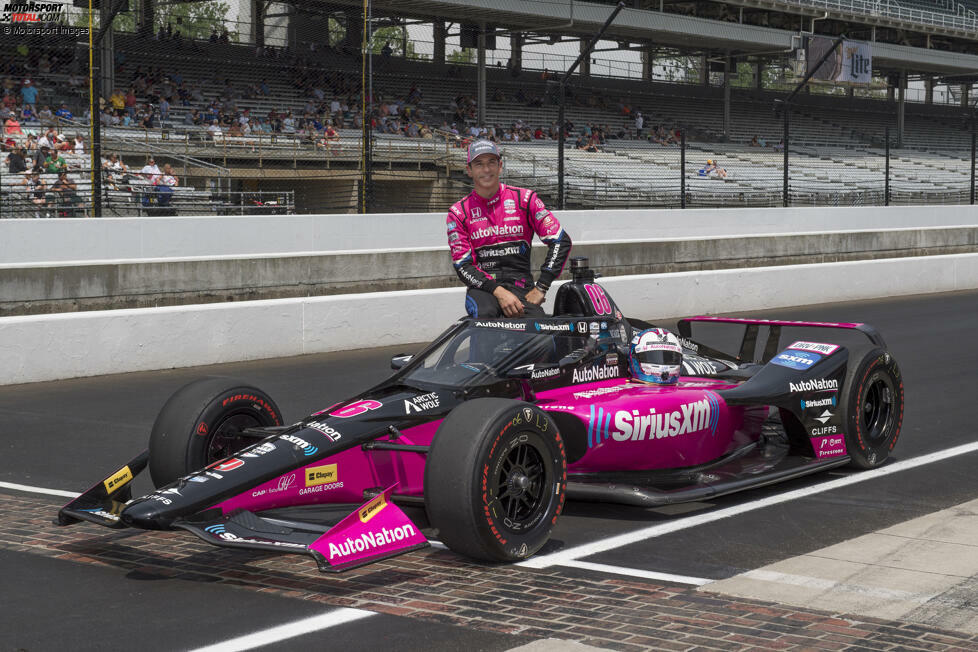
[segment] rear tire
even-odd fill
[[[154,486],[160,487],[201,468],[231,455],[257,440],[241,436],[240,431],[246,428],[282,425],[281,412],[273,400],[260,389],[231,378],[208,378],[195,381],[183,387],[170,397],[161,410],[153,426],[149,444],[150,456],[149,467]]]
[[[563,441],[553,420],[544,412],[528,403],[498,398],[483,398],[465,402],[450,413],[438,429],[426,461],[424,487],[426,509],[432,526],[438,529],[440,540],[452,550],[472,558],[496,562],[509,562],[524,559],[536,553],[548,540],[563,506],[566,493],[566,456]]]
[[[902,425],[904,401],[904,390],[901,372],[894,357],[881,348],[874,348],[863,356],[857,364],[852,365],[846,378],[845,415],[845,440],[851,466],[862,469],[871,469],[879,466],[886,461],[898,438]]]

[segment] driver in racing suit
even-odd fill
[[[447,218],[448,241],[456,273],[467,287],[466,310],[471,316],[493,318],[500,317],[545,316],[541,305],[551,284],[560,274],[570,254],[571,239],[534,191],[500,184],[499,177],[503,165],[497,145],[487,140],[478,140],[468,146],[467,173],[473,180],[475,190],[450,208]],[[530,253],[534,232],[549,247],[536,282],[532,277]]]

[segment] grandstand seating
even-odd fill
[[[614,109],[620,96],[645,115],[645,131],[656,125],[684,128],[688,139],[686,171],[687,205],[772,205],[781,203],[782,154],[771,147],[782,138],[782,120],[772,111],[774,93],[734,90],[729,133],[724,137],[723,104],[716,90],[692,86],[622,82],[592,92],[603,97],[589,106],[584,93],[568,106],[567,116],[579,126],[590,123],[633,129],[633,120]],[[893,102],[800,98],[792,113],[790,186],[793,202],[878,203],[883,189],[883,138],[888,125],[895,144],[896,114]],[[103,152],[118,151],[132,168],[138,169],[147,151],[170,158],[226,167],[232,162],[253,168],[271,165],[355,167],[360,158],[360,130],[341,128],[339,141],[324,150],[299,134],[265,134],[235,137],[224,134],[212,139],[203,126],[186,125],[183,118],[190,108],[174,105],[162,129],[103,128]],[[585,206],[679,205],[679,148],[657,146],[635,138],[609,140],[600,153],[583,153],[568,145],[566,162],[567,196],[570,204]],[[970,135],[951,110],[908,104],[904,142],[891,158],[891,193],[895,201],[958,201],[967,196],[970,167]],[[271,96],[238,99],[236,105],[262,117],[273,108],[301,115],[308,99],[291,84],[284,61],[259,58],[246,46],[221,46],[220,61],[236,58],[238,64],[220,66],[220,82],[227,78],[240,90],[262,78],[268,79]],[[466,69],[461,77],[447,78],[432,72],[431,64],[399,62],[399,69],[378,69],[373,86],[388,98],[403,98],[416,80],[423,90],[422,115],[432,127],[452,118],[454,97],[474,94],[474,84]],[[222,94],[212,78],[215,67],[201,66],[201,52],[165,49],[149,53],[127,35],[119,35],[115,46],[126,52],[127,65],[118,85],[121,89],[138,65],[179,72],[187,83],[200,86],[207,102]],[[374,144],[374,161],[429,163],[457,173],[464,167],[464,154],[442,138],[416,139],[380,134]],[[549,196],[556,190],[556,143],[546,142],[506,143],[506,178],[512,183],[530,185]],[[557,109],[550,101],[536,108],[509,101],[488,101],[488,123],[508,126],[517,120],[546,127],[557,118]],[[501,71],[490,70],[489,98],[498,90],[511,97],[518,87],[529,95],[551,99],[554,87],[536,79],[515,81]],[[220,211],[210,190],[180,187],[173,202],[183,213]],[[118,212],[139,212],[146,187],[134,178],[123,188],[106,190]],[[36,75],[41,86],[54,92],[42,102],[53,104],[74,97],[63,75]],[[730,174],[725,180],[696,174],[707,158],[718,159]],[[90,191],[82,188],[87,160],[70,163],[79,178],[79,193],[89,203]],[[21,192],[6,174],[1,186],[5,200]],[[754,135],[767,141],[767,149],[746,146]],[[334,54],[330,65],[342,70],[347,61]]]

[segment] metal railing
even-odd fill
[[[952,14],[913,8],[892,0],[778,0],[778,4],[811,7],[862,16],[873,16],[891,18],[915,25],[924,24],[973,33],[978,29],[978,15],[973,11],[962,8],[966,13],[962,14]]]

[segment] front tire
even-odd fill
[[[475,559],[496,562],[511,562],[527,558],[537,552],[549,539],[565,501],[567,464],[563,441],[554,422],[547,414],[528,403],[498,398],[484,398],[465,402],[450,413],[438,429],[426,461],[424,484],[425,504],[430,522],[439,532],[439,538],[451,550]]]
[[[845,440],[851,466],[862,469],[871,469],[879,466],[886,461],[898,438],[902,425],[904,401],[904,390],[901,372],[894,357],[880,347],[866,353],[850,370],[846,382],[845,425],[846,429]]]
[[[273,400],[262,390],[231,378],[208,378],[195,381],[183,387],[170,397],[161,410],[154,424],[149,443],[150,456],[149,467],[155,487],[161,487],[181,477],[231,455],[256,440],[241,436],[241,431],[246,428],[282,425],[281,412]]]

